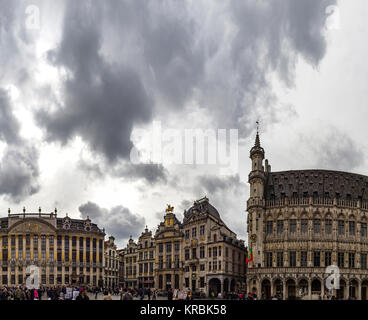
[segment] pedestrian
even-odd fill
[[[133,297],[131,293],[127,291],[129,290],[125,289],[124,290],[124,294],[123,292],[122,300],[133,300]]]
[[[83,290],[76,298],[77,301],[88,301],[89,299],[88,294],[87,296],[87,291],[85,290]]]
[[[168,295],[168,300],[173,300],[173,292],[171,288],[169,288],[168,290],[167,297]]]
[[[103,300],[112,300],[111,291],[109,290],[107,295],[104,296]]]
[[[39,298],[37,289],[34,289],[33,292],[33,296],[34,300],[39,300]]]

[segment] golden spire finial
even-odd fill
[[[167,213],[172,212],[174,211],[174,207],[168,204],[167,207],[166,211]]]

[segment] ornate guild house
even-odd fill
[[[252,249],[253,259],[247,266],[247,292],[254,292],[259,296],[263,295],[267,298],[276,295],[286,299],[325,299],[334,296],[338,298],[353,298],[367,300],[368,276],[367,262],[368,246],[367,228],[368,214],[368,176],[343,172],[323,170],[298,170],[278,172],[272,172],[267,159],[264,163],[265,150],[261,147],[258,131],[255,144],[250,153],[252,168],[249,175],[250,197],[247,203],[247,215],[248,247]],[[326,279],[330,274],[326,274],[326,266],[337,265],[340,271],[340,286],[338,290],[326,288]]]
[[[8,210],[8,217],[0,218],[0,285],[7,286],[24,285],[27,277],[27,266],[34,265],[38,266],[40,273],[40,284],[46,286],[63,285],[68,284],[79,285],[102,286],[104,274],[103,266],[104,232],[88,218],[84,220],[72,219],[67,216],[63,218],[57,217],[57,211],[50,213],[42,213],[40,207],[38,213],[26,213],[25,208],[21,214],[11,214]]]
[[[177,219],[172,206],[168,206],[164,215],[164,219],[159,225],[154,235],[146,228],[136,244],[132,238],[120,253],[124,265],[122,278],[126,287],[153,287],[162,292],[166,292],[170,289],[188,289],[194,292],[200,292],[207,296],[212,292],[216,293],[234,291],[245,290],[245,259],[247,254],[243,239],[239,240],[234,232],[229,229],[221,218],[217,209],[210,204],[207,197],[194,201],[193,206],[184,211],[183,223]]]

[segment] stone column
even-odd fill
[[[309,279],[308,282],[308,300],[311,300],[312,296],[311,285],[311,279]]]
[[[348,279],[347,278],[346,285],[344,288],[344,297],[345,301],[347,299],[349,294],[350,280]]]
[[[286,281],[284,278],[282,281],[283,288],[282,299],[285,300],[287,299],[287,295],[286,288],[287,290],[286,285]]]
[[[83,281],[85,284],[86,278],[86,265],[85,267],[86,259],[86,237],[83,237]]]
[[[69,282],[71,285],[72,281],[72,273],[73,267],[72,254],[73,250],[72,243],[72,237],[74,236],[69,236],[69,273],[68,271],[69,277]]]
[[[46,253],[46,285],[49,286],[50,286],[49,279],[50,272],[50,268],[49,259],[50,259],[49,254],[49,246],[50,248],[49,241],[49,235],[46,235],[46,249],[45,247]]]
[[[61,280],[63,286],[65,283],[65,263],[64,265],[65,259],[65,237],[66,236],[62,235],[62,254],[61,269],[62,267],[61,275],[62,279]]]
[[[261,290],[262,292],[261,280],[259,279],[257,279],[257,298],[260,299],[262,295],[262,294]]]
[[[270,285],[270,294],[272,298],[274,295],[274,286],[271,278]]]
[[[325,298],[325,282],[323,278],[321,280],[321,296],[324,301]]]
[[[31,261],[34,260],[34,255],[33,257],[34,251],[34,241],[33,243],[34,239],[32,233],[30,236],[30,259]]]
[[[358,291],[356,295],[357,299],[360,300],[362,299],[361,290],[362,292],[361,280],[358,281],[358,285],[357,289]]]
[[[96,242],[96,286],[98,286],[99,279],[100,275],[100,268],[98,266],[100,262],[99,259],[99,240],[97,237]]]
[[[18,239],[18,235],[16,235],[15,238],[15,258],[16,262],[19,261],[19,256]],[[20,285],[20,283],[18,283],[18,278],[19,280],[18,273],[19,267],[17,263],[15,265],[15,283],[16,285]]]
[[[11,237],[12,236],[8,235],[8,255],[7,259],[8,265],[8,281],[7,285],[10,285],[11,283],[11,263],[10,265],[11,257]]]
[[[90,239],[90,274],[89,272],[90,278],[90,283],[88,284],[92,285],[93,283],[93,242],[91,237]],[[92,262],[92,266],[91,268],[91,264]]]
[[[26,235],[22,236],[23,246],[23,253],[22,251],[23,257],[23,266],[22,270],[23,274],[23,283],[25,283],[26,273],[26,266],[27,268],[26,261],[26,236],[24,236]]]

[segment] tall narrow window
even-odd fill
[[[355,268],[355,254],[353,253],[349,253],[349,268]]]
[[[319,251],[315,251],[314,254],[314,267],[320,267],[320,253]]]
[[[326,267],[331,265],[332,259],[331,260],[332,253],[330,252],[325,252],[325,265]]]
[[[277,252],[277,267],[283,267],[283,252]]]
[[[345,224],[343,220],[339,220],[338,223],[338,234],[340,235],[344,235],[345,233]]]
[[[320,232],[320,219],[314,219],[313,222],[313,231],[315,234],[319,234]]]
[[[361,223],[361,236],[363,237],[367,237],[367,224],[365,223]]]
[[[296,252],[294,251],[290,251],[289,254],[289,266],[292,267],[296,267]]]
[[[266,233],[267,235],[271,235],[273,232],[273,221],[267,221],[266,226]]]
[[[338,252],[338,267],[340,268],[344,268],[344,253],[342,252]]]
[[[325,232],[327,235],[332,234],[332,220],[330,219],[326,219],[325,222]]]
[[[301,254],[301,267],[307,267],[307,253],[306,251],[302,251]]]
[[[308,231],[308,220],[306,219],[302,219],[301,222],[301,233],[307,233]]]
[[[361,253],[360,258],[361,256],[361,269],[367,269],[367,254],[365,253]]]
[[[284,225],[283,220],[278,220],[277,223],[277,232],[278,234],[282,234],[284,230]]]
[[[289,232],[293,234],[294,233],[296,233],[296,219],[291,219],[290,221]]]
[[[266,255],[266,267],[272,267],[272,252],[267,252]]]
[[[355,234],[355,222],[353,221],[349,221],[349,234],[350,236],[354,236]]]

